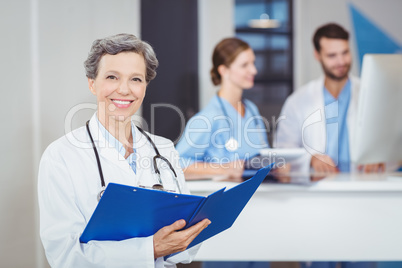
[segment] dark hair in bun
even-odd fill
[[[239,54],[244,51],[251,47],[245,42],[237,38],[225,38],[217,44],[213,52],[212,58],[212,62],[213,66],[210,72],[211,78],[214,85],[218,85],[221,84],[221,77],[218,71],[218,66],[223,65],[229,67]]]

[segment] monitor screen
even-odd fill
[[[351,155],[352,161],[358,164],[376,163],[402,160],[402,54],[366,54],[363,59],[361,75],[361,83],[357,115],[354,134],[352,138]]]

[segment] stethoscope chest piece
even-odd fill
[[[239,145],[238,146],[238,141],[232,137],[226,142],[225,147],[228,151],[232,152],[237,150]]]

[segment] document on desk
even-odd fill
[[[225,191],[225,187],[206,197],[174,193],[128,186],[119,184],[109,183],[103,195],[80,238],[81,243],[86,243],[91,240],[110,240],[117,241],[137,237],[146,237],[152,235],[163,227],[171,224],[177,220],[182,219],[186,220],[187,228],[206,218],[211,219],[211,224],[196,237],[189,246],[189,248],[231,227],[238,216],[269,172],[272,165],[261,169],[250,179]]]

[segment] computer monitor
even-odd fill
[[[359,101],[354,135],[351,146],[351,158],[354,163],[361,164],[376,163],[402,160],[402,54],[364,54],[361,75],[361,81]]]

